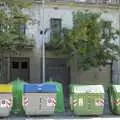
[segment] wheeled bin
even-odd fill
[[[10,112],[11,112],[12,104],[12,86],[9,84],[0,84],[0,117],[5,117],[9,116]]]
[[[76,115],[99,115],[103,114],[104,106],[104,89],[102,85],[70,85],[70,103],[71,111]]]
[[[49,115],[54,114],[55,107],[56,103],[56,85],[54,84],[45,83],[41,84],[25,84],[24,87],[24,91],[23,104],[23,108],[25,112],[26,115]]]
[[[56,102],[55,111],[56,113],[60,113],[65,111],[64,106],[64,99],[63,90],[63,86],[60,82],[54,81],[49,81],[48,83],[54,84],[53,83],[56,85]]]
[[[114,114],[118,114],[119,116],[120,112],[120,85],[111,85],[113,86],[109,87],[109,92],[108,92],[111,109],[111,112]]]
[[[22,80],[18,79],[14,81],[12,81],[11,85],[12,83],[12,88],[13,100],[13,104],[11,113],[17,115],[24,115],[23,105],[22,104],[23,90],[24,82]]]

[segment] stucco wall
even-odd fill
[[[72,13],[78,11],[78,10],[81,11],[90,10],[88,11],[94,12],[101,13],[101,18],[103,18],[105,20],[114,22],[112,23],[113,27],[120,29],[119,28],[119,10],[117,9],[109,9],[102,7],[104,8],[94,7],[88,7],[88,9],[86,5],[86,7],[78,7],[74,8],[66,7],[59,7],[45,6],[44,11],[42,8],[39,4],[34,4],[32,8],[25,12],[34,20],[32,22],[28,22],[27,27],[26,34],[30,37],[35,38],[37,47],[41,47],[42,43],[42,35],[40,35],[40,30],[42,30],[48,28],[48,31],[45,36],[45,40],[46,42],[49,41],[50,37],[50,19],[53,18],[61,18],[62,20],[62,27],[72,28],[73,24],[72,17]],[[43,20],[43,16],[44,18],[44,23]]]

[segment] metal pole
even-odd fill
[[[44,10],[45,4],[45,0],[42,0],[42,4],[43,16],[42,14],[43,20],[42,19],[43,25],[43,29],[42,27],[43,31],[43,33],[42,36],[43,34],[42,39],[42,74],[43,82],[45,82],[45,35],[44,31],[45,33],[44,22]]]

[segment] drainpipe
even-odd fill
[[[118,75],[117,79],[118,77],[117,84],[119,84],[120,82],[120,61],[119,59],[118,62],[118,73],[117,77]],[[120,29],[120,13],[119,15],[119,31]],[[120,47],[120,34],[119,36],[119,40],[118,44]],[[118,58],[120,59],[120,57]]]
[[[112,58],[110,65],[110,84],[113,84],[113,60]]]

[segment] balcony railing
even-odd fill
[[[50,2],[61,3],[65,3],[70,2],[82,4],[105,4],[112,5],[116,5],[120,4],[120,0],[45,0],[45,2]],[[41,0],[34,0],[37,1],[43,1]]]

